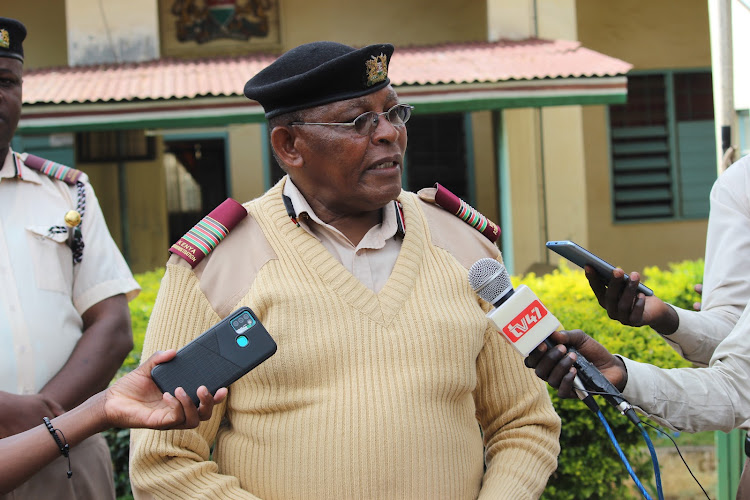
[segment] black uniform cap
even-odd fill
[[[245,96],[258,102],[264,107],[266,119],[288,112],[309,108],[328,103],[366,95],[386,87],[390,82],[387,74],[389,61],[395,47],[389,44],[375,44],[358,49],[339,43],[327,41],[321,41],[301,45],[288,51],[249,80],[244,87]]]
[[[15,19],[0,17],[0,57],[5,57],[14,58],[23,62],[24,58],[22,43],[26,37],[27,31],[24,25]]]

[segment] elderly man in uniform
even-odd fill
[[[500,258],[500,251],[478,228],[497,236],[498,228],[475,212],[467,218],[477,229],[435,204],[441,188],[430,188],[417,194],[402,191],[401,179],[411,106],[401,103],[386,74],[393,47],[384,43],[357,49],[334,42],[314,42],[289,50],[245,85],[245,95],[260,102],[268,118],[273,152],[287,175],[261,197],[242,206],[229,199],[174,246],[148,328],[144,352],[183,345],[240,306],[250,306],[279,345],[276,355],[230,387],[228,399],[196,431],[134,431],[131,446],[131,480],[136,498],[370,498],[523,499],[539,497],[556,465],[560,423],[543,385],[484,317],[490,306],[472,291],[466,272],[479,257]],[[456,199],[465,215],[471,208]]]
[[[32,156],[15,152],[9,147],[21,114],[24,25],[14,19],[0,18],[0,210],[0,380],[0,437],[7,437],[40,425],[44,416],[52,418],[76,406],[107,386],[133,345],[127,300],[138,293],[139,288],[109,233],[94,193],[84,173]],[[115,498],[111,460],[107,444],[100,434],[78,445],[72,478],[67,476],[68,461],[62,456],[14,491],[0,499],[45,498],[89,500]]]

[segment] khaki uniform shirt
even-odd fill
[[[10,150],[0,169],[0,390],[18,394],[36,394],[64,365],[82,334],[82,315],[88,308],[106,298],[123,293],[131,299],[137,295],[139,288],[107,228],[95,194],[86,177],[82,177],[86,195],[82,229],[84,246],[82,262],[73,266],[71,249],[67,244],[67,234],[50,234],[49,227],[64,225],[63,215],[77,205],[77,189],[26,166],[18,154]]]
[[[401,247],[401,238],[396,237],[398,227],[396,210],[393,203],[388,203],[383,209],[382,223],[372,228],[355,247],[338,229],[320,220],[296,186],[288,179],[284,187],[284,195],[290,198],[301,227],[317,238],[330,253],[349,271],[368,288],[377,293],[382,289],[393,270]]]

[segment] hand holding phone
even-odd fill
[[[601,277],[607,282],[611,279],[615,266],[602,259],[584,248],[569,240],[563,240],[559,241],[548,241],[545,246],[583,269],[585,265],[590,265],[597,273]],[[654,292],[642,283],[639,283],[638,290],[648,296],[652,296]],[[625,281],[629,279],[627,272],[624,276]]]
[[[242,307],[180,349],[172,360],[155,366],[151,373],[153,379],[162,392],[170,392],[173,396],[176,387],[182,387],[198,407],[197,389],[203,384],[213,394],[222,387],[227,387],[266,360],[276,352],[277,345],[250,308]]]

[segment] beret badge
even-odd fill
[[[386,55],[382,53],[378,56],[371,56],[371,58],[365,62],[366,68],[366,82],[367,88],[383,81],[387,78],[388,64]]]
[[[0,48],[4,48],[6,49],[10,47],[10,37],[8,31],[4,29],[0,29]]]

